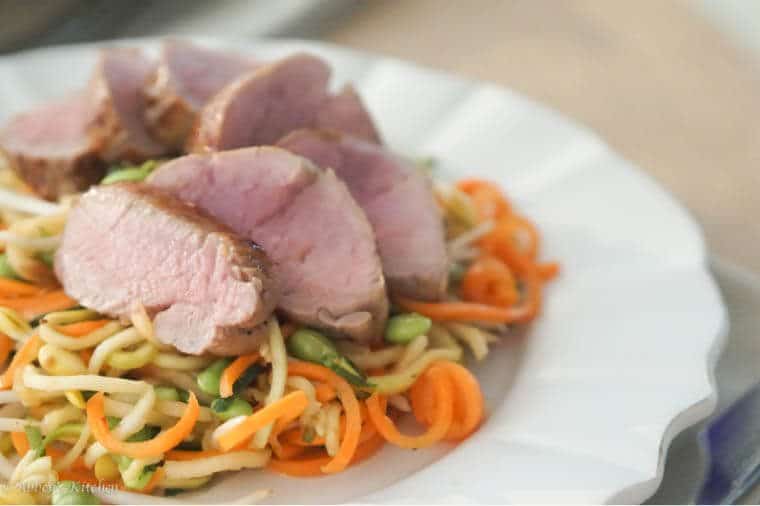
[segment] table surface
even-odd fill
[[[760,273],[760,199],[756,198],[760,165],[760,72],[754,54],[736,47],[686,3],[677,1],[634,2],[499,0],[458,1],[419,0],[370,2],[323,38],[350,47],[391,55],[470,77],[503,84],[548,104],[594,129],[622,154],[646,170],[672,192],[694,213],[704,228],[712,253]]]

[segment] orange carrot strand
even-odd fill
[[[453,418],[453,404],[452,387],[447,373],[443,368],[433,365],[426,370],[425,374],[433,386],[435,393],[435,412],[433,416],[433,422],[425,433],[418,436],[408,436],[400,433],[393,422],[386,414],[386,399],[375,392],[366,402],[370,418],[376,429],[387,441],[402,448],[415,449],[428,447],[442,440],[450,429]]]
[[[29,364],[36,359],[38,353],[43,344],[42,340],[36,334],[26,341],[14,356],[8,367],[0,379],[0,390],[9,389],[12,385],[16,371]]]
[[[342,471],[350,464],[358,445],[361,432],[361,413],[358,400],[353,389],[349,383],[331,370],[319,365],[300,361],[291,361],[288,367],[289,374],[302,376],[328,384],[334,388],[346,414],[346,429],[344,437],[341,442],[339,450],[333,458],[321,469],[325,473],[334,473]]]
[[[220,380],[219,392],[221,397],[228,397],[233,395],[233,389],[235,381],[254,363],[260,358],[260,353],[250,353],[252,354],[243,355],[237,358],[225,368],[221,375]]]
[[[109,428],[104,412],[104,392],[98,392],[88,400],[86,408],[87,422],[95,439],[112,453],[120,454],[135,458],[146,458],[157,457],[177,446],[191,433],[196,423],[200,410],[198,402],[194,394],[190,392],[187,408],[175,425],[165,430],[153,439],[142,442],[128,442],[120,440],[114,437]]]

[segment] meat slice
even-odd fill
[[[379,146],[348,136],[326,131],[302,130],[291,134],[279,142],[279,146],[309,159],[321,167],[330,168],[347,184],[353,196],[364,210],[373,227],[390,294],[428,300],[437,300],[445,295],[448,277],[448,262],[442,217],[435,201],[430,182],[423,174],[407,163]]]
[[[138,162],[164,154],[168,151],[166,146],[154,139],[144,122],[147,100],[144,94],[144,86],[155,70],[155,64],[146,58],[137,48],[110,48],[102,51],[90,82],[90,91],[97,114],[91,131],[102,141],[100,157],[106,161],[127,161]]]
[[[237,235],[191,206],[157,188],[135,183],[124,183],[91,188],[70,212],[55,262],[56,273],[68,295],[78,300],[84,306],[114,317],[130,316],[140,302],[154,318],[155,331],[158,338],[184,352],[194,354],[209,352],[222,355],[232,355],[248,352],[257,348],[264,333],[263,323],[273,310],[278,300],[277,284],[272,280],[268,258],[256,244]]]
[[[320,171],[306,160],[275,147],[259,147],[210,154],[187,156],[163,165],[152,174],[150,182],[196,205],[229,226],[238,233],[261,244],[273,262],[274,272],[282,291],[279,308],[290,317],[305,324],[363,341],[379,338],[387,317],[388,307],[384,280],[371,226],[343,183],[328,171]]]
[[[340,131],[349,133],[353,136],[367,140],[377,144],[381,144],[381,139],[369,114],[357,92],[351,84],[344,86],[340,93],[329,98],[318,111],[314,124],[314,128]]]
[[[8,160],[11,168],[36,192],[44,198],[54,200],[63,195],[78,192],[101,180],[105,172],[105,166],[97,157],[98,143],[89,133],[88,129],[95,113],[85,92],[78,92],[13,117],[0,132],[0,149]]]
[[[218,92],[226,85],[243,74],[252,71],[257,64],[251,59],[228,51],[203,48],[187,41],[170,39],[164,41],[158,66],[152,79],[145,89],[148,105],[146,112],[146,121],[153,134],[162,142],[178,151],[182,148],[202,107]]]
[[[330,69],[324,61],[310,54],[299,53],[274,63],[260,67],[255,71],[245,75],[227,86],[206,105],[201,113],[197,127],[188,149],[197,152],[229,150],[244,147],[272,144],[284,135],[296,129],[323,125],[343,131],[368,136],[368,140],[378,141],[377,132],[353,88],[347,88],[338,95],[331,95],[328,89]]]

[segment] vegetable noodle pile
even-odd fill
[[[425,448],[442,441],[459,442],[471,435],[483,421],[486,409],[479,382],[463,364],[467,349],[478,362],[488,356],[489,348],[516,325],[530,323],[540,312],[543,285],[558,273],[558,264],[539,262],[539,234],[529,221],[515,213],[496,185],[480,180],[464,180],[455,185],[436,184],[436,195],[445,217],[451,266],[450,299],[435,303],[397,298],[379,347],[331,339],[318,331],[275,317],[268,321],[268,340],[257,353],[230,358],[184,355],[156,340],[150,317],[139,303],[129,321],[118,321],[81,307],[61,290],[52,271],[53,256],[67,218],[65,202],[58,213],[40,216],[2,210],[0,270],[0,364],[0,446],[0,503],[98,504],[97,490],[108,487],[147,494],[170,496],[206,486],[219,473],[257,467],[293,477],[321,476],[340,472],[376,454],[386,443],[408,449]],[[409,413],[421,428],[415,435],[402,433],[395,421]],[[264,494],[257,490],[249,499],[260,499]]]

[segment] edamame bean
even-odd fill
[[[200,372],[197,378],[197,383],[201,390],[210,395],[219,396],[219,386],[221,374],[227,366],[231,363],[232,359],[221,359],[214,362],[204,370]]]
[[[127,167],[116,170],[108,174],[101,182],[101,184],[111,184],[119,182],[137,182],[142,181],[148,177],[153,170],[157,167],[158,163],[154,160],[150,160],[137,167]]]
[[[231,418],[242,415],[249,415],[253,413],[253,409],[251,405],[244,400],[237,397],[229,397],[225,398],[218,398],[213,401],[210,406],[211,409],[218,418],[224,421],[228,420]]]
[[[299,359],[311,362],[320,363],[326,359],[338,355],[337,348],[327,337],[320,333],[309,329],[299,329],[291,335],[287,342],[287,347],[290,354]]]
[[[100,501],[95,495],[87,491],[83,485],[72,481],[60,481],[54,485],[51,501],[53,505],[99,505]]]
[[[391,317],[388,321],[386,328],[385,335],[386,341],[396,344],[407,344],[415,338],[428,332],[433,322],[428,318],[416,313],[406,313]]]
[[[159,400],[172,401],[180,401],[180,395],[176,388],[165,386],[155,386],[154,389],[156,396]]]
[[[288,338],[287,349],[291,355],[302,360],[319,364],[332,370],[353,384],[361,386],[367,386],[365,375],[347,358],[339,353],[337,349],[330,339],[318,332],[310,329],[299,329]]]

